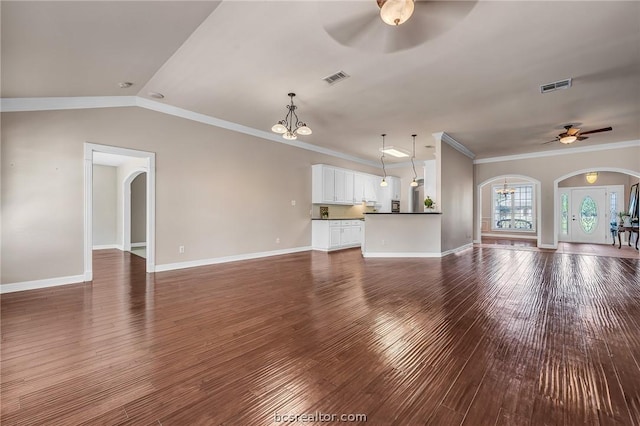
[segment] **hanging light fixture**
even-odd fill
[[[380,15],[383,21],[388,25],[397,26],[407,21],[411,16],[414,10],[414,0],[377,0],[377,3],[380,8]]]
[[[498,188],[496,191],[497,193],[506,197],[507,195],[515,193],[515,189],[514,188],[510,188],[507,186],[507,182],[505,177],[505,180],[503,188]]]
[[[570,144],[576,141],[577,140],[577,136],[573,135],[566,135],[562,137],[561,137],[559,141],[564,144]]]
[[[386,134],[382,134],[382,150],[381,160],[383,172],[383,176],[382,180],[380,184],[381,187],[385,187],[389,185],[388,184],[386,180],[387,174],[386,176],[385,162],[384,164],[385,150],[385,138]]]
[[[598,177],[598,173],[596,172],[590,172],[585,174],[586,181],[590,184],[592,184],[596,182]]]
[[[414,161],[415,157],[415,139],[417,135],[413,134],[412,136],[413,140],[413,147],[411,161],[414,174],[414,178],[410,184],[411,187],[416,187],[418,186],[418,182],[416,181],[417,177],[417,174]]]
[[[281,134],[284,139],[291,140],[297,139],[297,135],[302,135],[304,136],[312,134],[312,130],[304,122],[300,121],[295,111],[298,107],[294,105],[293,98],[296,96],[295,93],[287,93],[291,100],[289,105],[286,106],[288,112],[284,119],[279,121],[273,126],[271,130],[276,133]]]

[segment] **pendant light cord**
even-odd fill
[[[385,148],[385,138],[386,134],[382,134],[382,149],[381,162],[383,170],[384,178],[385,180],[386,178],[386,172],[384,160],[385,154],[384,150]]]
[[[417,176],[417,174],[414,161],[415,157],[415,139],[417,135],[415,134],[412,135],[413,141],[413,153],[411,159],[412,166],[414,174],[414,181],[416,180]]]

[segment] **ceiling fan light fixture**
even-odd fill
[[[380,8],[380,15],[382,20],[388,25],[395,26],[401,25],[409,19],[413,13],[414,9],[414,0],[377,0],[378,5]]]
[[[559,141],[564,144],[570,144],[576,141],[577,140],[577,136],[573,135],[566,135],[562,137],[561,137]]]

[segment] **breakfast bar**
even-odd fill
[[[441,212],[421,212],[419,213],[366,213],[365,218],[362,245],[362,257],[442,257],[441,234]]]

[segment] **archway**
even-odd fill
[[[604,167],[591,167],[587,169],[581,169],[561,176],[554,180],[553,217],[554,239],[553,248],[558,248],[559,236],[559,226],[560,226],[558,218],[559,208],[559,183],[564,180],[572,177],[590,172],[615,172],[625,174],[639,178],[640,178],[640,172],[622,168],[602,166]]]
[[[540,224],[541,216],[541,186],[540,181],[529,176],[517,174],[507,174],[492,177],[477,185],[476,204],[476,229],[474,243],[481,243],[482,231],[482,218],[483,198],[482,191],[485,186],[495,183],[500,183],[506,179],[516,179],[528,182],[534,185],[535,208],[535,219],[536,243],[539,247],[541,244],[541,228]]]

